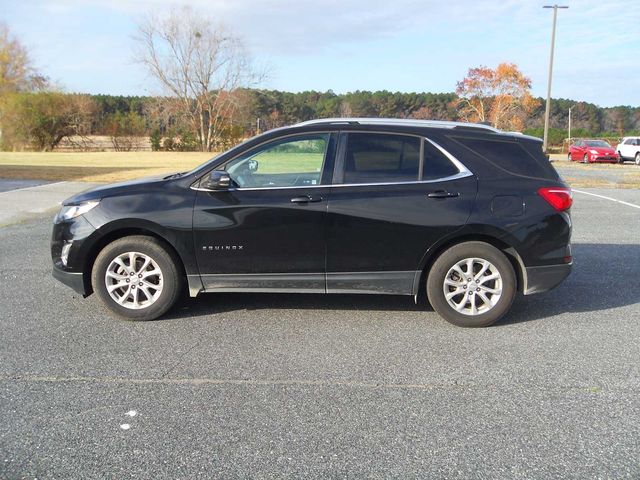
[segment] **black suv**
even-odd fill
[[[508,311],[518,290],[526,295],[548,290],[559,284],[571,271],[571,192],[544,155],[538,139],[477,124],[393,119],[324,119],[273,130],[249,140],[187,173],[99,187],[67,199],[55,219],[51,247],[55,277],[85,296],[95,291],[109,309],[127,318],[145,320],[157,318],[171,308],[186,287],[192,297],[204,292],[366,293],[417,296],[425,290],[432,306],[443,318],[459,326],[474,327],[491,325]]]

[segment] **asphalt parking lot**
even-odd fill
[[[0,478],[278,478],[282,477],[465,478],[638,478],[640,474],[640,213],[640,190],[585,190],[574,195],[574,272],[561,287],[545,295],[518,298],[509,317],[491,328],[476,330],[459,329],[441,320],[423,300],[417,307],[405,297],[220,294],[187,299],[164,320],[136,324],[111,318],[93,296],[85,300],[51,278],[48,245],[52,219],[49,214],[0,228],[0,332]]]

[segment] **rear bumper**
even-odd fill
[[[78,293],[84,296],[87,296],[87,294],[82,273],[70,272],[64,271],[54,265],[52,273],[53,277],[71,288]]]
[[[572,263],[564,264],[544,266],[526,268],[526,283],[523,294],[528,295],[545,292],[554,288],[560,284],[571,272],[572,268]]]

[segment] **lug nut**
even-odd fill
[[[140,286],[144,285],[140,282],[139,285]]]
[[[127,283],[131,282],[130,281],[127,277],[126,282]]]
[[[138,277],[141,278],[142,278],[142,274],[139,274]]]
[[[477,288],[476,291],[479,292],[480,290],[480,288]]]
[[[134,274],[134,272],[131,272],[130,275],[133,276]]]
[[[134,285],[133,284],[131,288],[134,289],[137,287]]]

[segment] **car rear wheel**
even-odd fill
[[[507,313],[514,301],[516,290],[516,277],[512,265],[503,253],[493,246],[483,242],[472,241],[456,245],[443,252],[434,263],[427,277],[427,295],[434,310],[447,321],[460,327],[485,327],[491,325]]]
[[[572,158],[571,153],[568,153],[567,157],[568,161],[572,161]]]
[[[586,154],[584,154],[582,163],[589,163],[588,160],[588,155]]]
[[[110,310],[123,317],[134,320],[151,320],[159,317],[169,310],[176,302],[182,289],[182,276],[178,266],[178,260],[158,239],[146,236],[130,236],[116,240],[105,247],[96,258],[92,272],[92,285],[99,298]]]
[[[624,160],[620,152],[618,150],[617,155],[618,153],[618,163],[623,164],[624,162]]]

